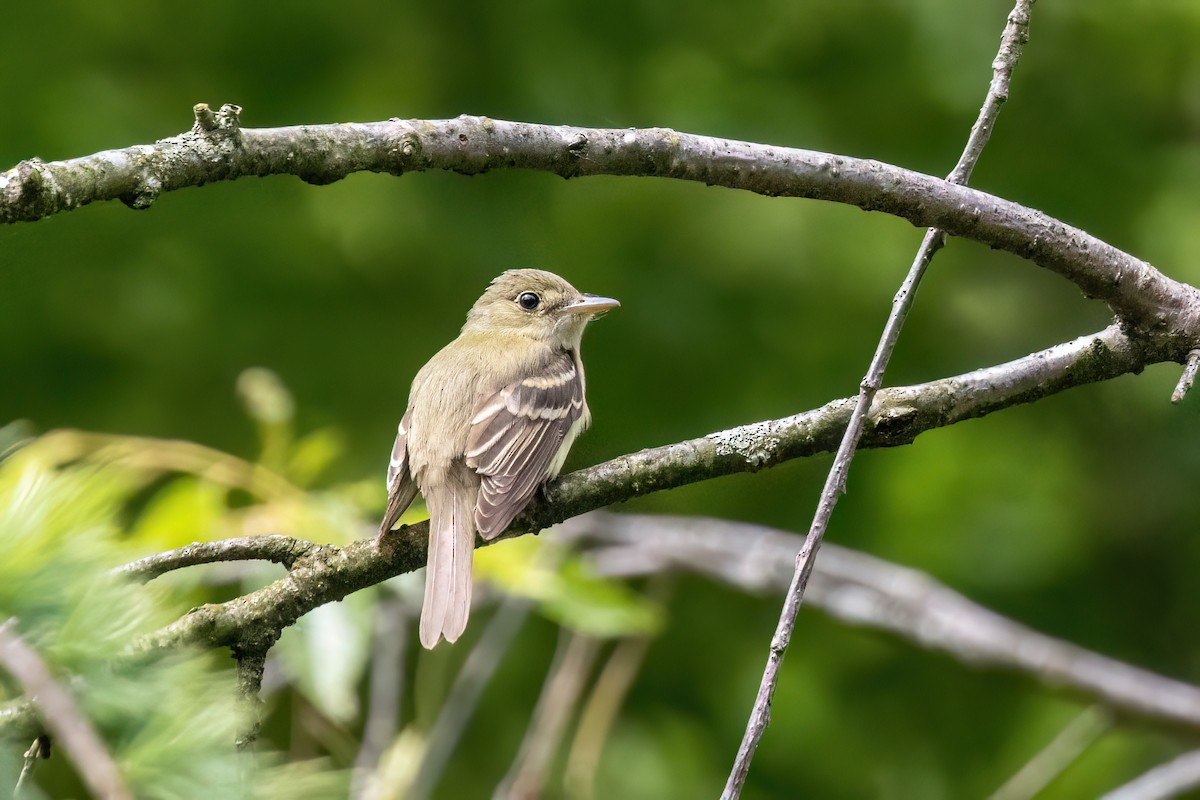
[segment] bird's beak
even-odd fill
[[[620,302],[615,299],[611,298],[588,294],[584,294],[582,299],[573,303],[564,306],[562,310],[567,313],[578,314],[598,314],[620,306]]]

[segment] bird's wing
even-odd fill
[[[412,502],[417,492],[417,487],[409,470],[407,446],[408,429],[411,423],[411,409],[409,409],[398,426],[397,434],[392,451],[387,474],[388,500],[387,510],[377,536],[381,537],[387,533]]]
[[[542,369],[503,388],[480,404],[472,421],[465,453],[466,463],[482,477],[482,483],[475,513],[476,526],[483,539],[490,539],[502,532],[527,504],[541,483],[547,479],[561,447],[571,445],[568,436],[584,416],[584,388],[581,370],[572,353],[563,351],[550,358]]]

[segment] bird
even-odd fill
[[[431,650],[443,638],[452,644],[465,631],[471,604],[473,551],[477,532],[486,542],[501,534],[547,481],[557,476],[575,439],[590,425],[584,370],[580,355],[581,338],[588,321],[621,304],[615,299],[580,292],[555,273],[536,268],[509,269],[494,279],[468,312],[459,336],[432,357],[413,379],[406,410],[399,424],[387,471],[388,505],[375,541],[378,547],[420,491],[431,515],[426,577],[419,632],[421,644]]]

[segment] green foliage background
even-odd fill
[[[854,391],[921,232],[898,220],[832,204],[765,198],[679,182],[502,172],[479,177],[358,175],[321,189],[281,176],[166,194],[146,213],[111,203],[0,231],[0,420],[192,441],[253,460],[268,459],[233,387],[250,366],[273,370],[295,396],[294,434],[307,440],[315,467],[275,465],[319,493],[303,534],[339,540],[380,509],[384,463],[412,374],[460,326],[465,310],[492,276],[508,266],[541,265],[625,304],[587,334],[593,427],[571,456],[575,465],[816,406]],[[613,127],[652,126],[870,157],[938,175],[952,167],[982,98],[1008,2],[844,2],[415,4],[411,3],[176,4],[72,2],[5,5],[0,66],[0,163],[65,158],[154,140],[189,127],[193,102],[240,103],[247,126],[479,114],[528,121]],[[860,454],[829,537],[926,571],[976,599],[1047,632],[1186,680],[1200,681],[1196,514],[1200,398],[1177,408],[1166,403],[1179,369],[1165,366],[923,436],[912,447]],[[972,184],[1073,223],[1193,284],[1200,282],[1200,6],[1189,0],[1040,2],[1011,97]],[[974,797],[992,791],[1080,710],[1079,703],[1018,677],[976,672],[887,638],[846,628],[803,612],[746,797]],[[733,757],[779,605],[687,577],[679,581],[599,771],[598,797],[713,797]],[[890,384],[927,380],[1008,359],[1105,326],[1107,311],[1052,274],[969,242],[953,241],[935,262],[888,374]],[[485,796],[511,763],[555,643],[554,624],[540,617],[523,630],[449,769],[441,796]],[[740,518],[796,530],[806,528],[828,461],[824,457],[640,500],[631,508]],[[1050,788],[1049,798],[1095,795],[1187,745],[1134,724],[1110,734]],[[359,731],[352,704],[333,744],[288,721],[299,702],[282,689],[269,743],[346,764]],[[467,647],[423,658],[411,708],[435,704]],[[188,494],[157,542],[217,537]]]

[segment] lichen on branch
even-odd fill
[[[263,653],[277,640],[282,631],[314,608],[426,564],[427,522],[397,529],[378,550],[369,535],[344,547],[303,543],[293,548],[274,541],[259,545],[247,539],[214,544],[202,553],[226,551],[234,558],[263,558],[284,563],[281,552],[292,562],[285,577],[253,593],[223,603],[200,606],[172,624],[133,643],[134,654],[189,643]],[[716,432],[703,437],[643,450],[565,475],[548,485],[543,498],[535,501],[500,538],[533,533],[577,515],[646,494],[735,473],[750,472],[836,448],[855,400],[847,397],[797,415]],[[924,384],[885,389],[876,396],[863,437],[863,446],[887,447],[911,443],[920,433],[1037,399],[1068,388],[1140,371],[1146,364],[1164,360],[1164,353],[1146,349],[1114,325],[1100,332],[1026,356],[1015,361]],[[133,575],[151,576],[199,563],[194,546],[153,556],[126,569]]]

